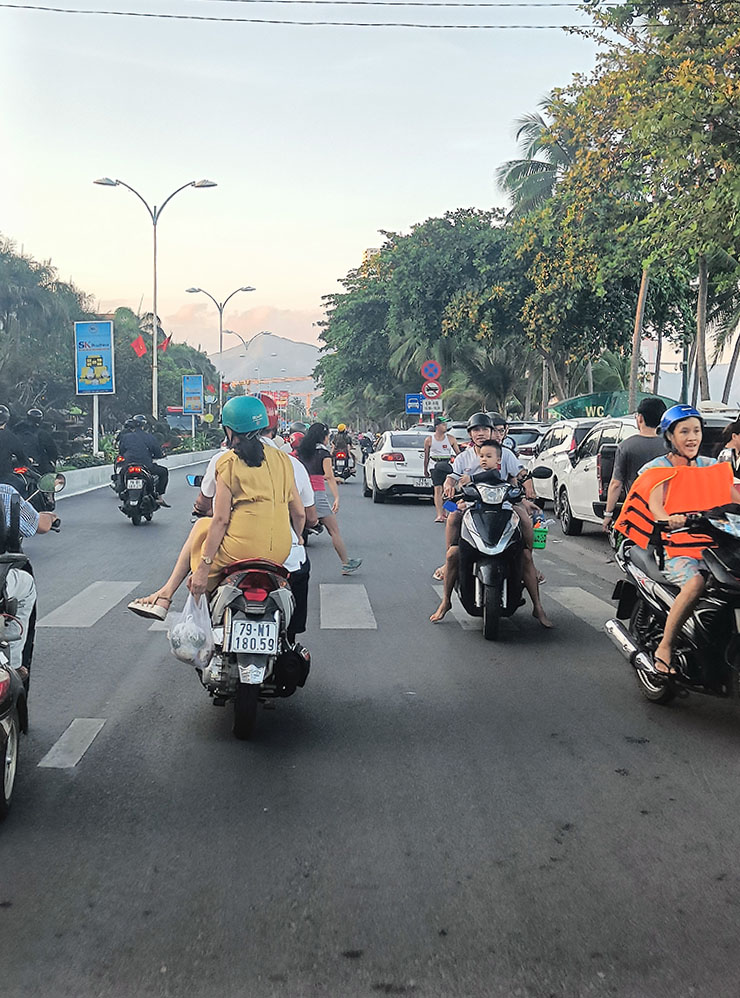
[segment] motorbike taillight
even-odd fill
[[[346,454],[345,452],[337,452],[335,456],[339,459],[345,459],[347,455]]]
[[[13,469],[15,474],[24,474],[28,472],[29,468],[26,466],[19,466],[21,467],[16,467]]]
[[[242,578],[238,581],[238,587],[242,592],[245,598],[251,602],[263,602],[268,598],[269,594],[273,587],[273,583],[267,574],[257,571],[245,573]]]
[[[130,473],[141,474],[143,471],[142,467],[138,466],[129,466],[128,468],[128,472]]]

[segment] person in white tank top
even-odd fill
[[[444,522],[446,517],[443,505],[443,485],[449,470],[449,464],[460,449],[454,437],[446,431],[446,421],[439,416],[434,423],[434,432],[424,441],[424,474],[427,478],[430,473],[430,464],[436,515],[435,522]]]

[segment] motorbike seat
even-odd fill
[[[288,571],[282,566],[266,559],[246,559],[232,563],[224,568],[221,572],[220,578],[222,579],[236,572],[251,570],[255,570],[268,571],[281,577],[287,579],[289,575]]]
[[[660,570],[656,558],[657,553],[654,545],[649,545],[647,549],[643,549],[635,545],[629,549],[629,556],[630,560],[638,569],[642,571],[653,581],[657,582],[677,591],[681,588],[676,586],[670,582]]]

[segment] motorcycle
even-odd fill
[[[287,634],[295,606],[286,568],[263,559],[251,559],[234,563],[224,570],[221,582],[210,597],[209,606],[215,650],[207,666],[197,670],[202,684],[218,707],[234,701],[233,732],[238,739],[249,740],[255,735],[259,703],[272,708],[276,699],[292,696],[298,687],[303,687],[309,674],[311,661],[309,651],[298,642],[291,644]],[[202,476],[186,475],[188,483],[195,488],[201,484]]]
[[[366,460],[373,450],[373,441],[368,437],[362,436],[359,440],[361,451],[361,463],[365,464]]]
[[[333,463],[333,470],[336,478],[346,480],[356,473],[352,460],[351,455],[346,451],[339,450],[334,454],[332,459]]]
[[[52,512],[56,509],[55,494],[65,486],[67,480],[63,474],[50,472],[42,476],[35,467],[23,465],[14,467],[13,471],[15,482],[15,488],[24,499],[33,505],[38,512]]]
[[[551,470],[544,467],[536,467],[516,485],[472,483],[465,485],[453,499],[471,501],[472,505],[464,512],[461,523],[458,582],[457,588],[461,603],[469,615],[483,618],[483,635],[486,640],[497,640],[500,618],[513,615],[524,602],[522,595],[524,586],[521,565],[524,543],[519,524],[519,518],[513,506],[525,497],[523,483],[532,478],[543,479],[551,477]]]
[[[117,459],[112,477],[113,481],[112,487],[116,491],[120,501],[120,509],[131,521],[134,526],[140,526],[142,519],[150,522],[154,513],[158,508],[155,477],[145,466],[134,464],[126,464],[120,455]]]
[[[656,669],[653,655],[663,635],[668,613],[679,591],[661,572],[662,542],[660,532],[654,535],[655,540],[645,550],[624,539],[615,545],[615,560],[626,577],[616,583],[613,597],[617,604],[616,616],[605,623],[605,632],[634,669],[641,693],[652,703],[667,704],[677,696],[688,696],[691,692],[729,698],[740,698],[740,515],[740,507],[728,506],[687,517],[686,531],[711,536],[718,546],[704,550],[702,559],[707,578],[706,588],[692,614],[682,629],[674,651],[675,674],[667,675]],[[667,529],[667,523],[659,522],[656,527]]]

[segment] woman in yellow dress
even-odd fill
[[[224,569],[233,562],[260,557],[280,565],[287,559],[291,548],[291,517],[296,534],[301,538],[305,517],[303,506],[295,491],[292,466],[287,455],[273,447],[263,445],[259,435],[269,426],[267,413],[262,401],[251,396],[241,396],[230,400],[223,407],[222,424],[231,448],[216,463],[217,485],[212,518],[202,518],[195,523],[167,582],[152,594],[132,601],[127,608],[142,616],[164,620],[174,594],[187,575],[192,572],[188,585],[192,594],[197,596],[216,587]]]

